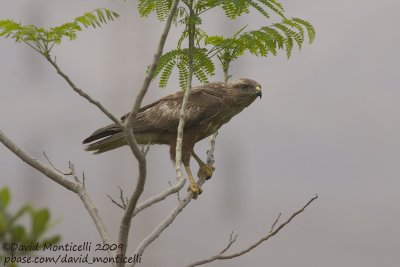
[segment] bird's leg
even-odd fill
[[[209,179],[210,179],[213,174],[215,167],[209,165],[202,161],[198,155],[197,155],[193,150],[192,155],[194,158],[198,163],[200,168],[199,167],[198,175],[200,178],[201,174],[205,176],[207,181]]]
[[[191,191],[193,194],[193,199],[197,199],[198,195],[202,193],[202,189],[201,188],[196,182],[194,179],[192,174],[190,168],[189,164],[184,164],[185,169],[187,173],[190,185],[189,186],[188,191]]]

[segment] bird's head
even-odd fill
[[[262,94],[261,89],[261,85],[257,82],[253,80],[244,78],[242,78],[237,80],[233,80],[227,83],[227,88],[230,96],[232,96],[236,101],[239,104],[246,106],[250,105],[257,97],[261,98]]]

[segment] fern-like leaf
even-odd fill
[[[173,59],[172,61],[169,61],[164,67],[164,69],[160,77],[159,87],[164,88],[167,86],[167,83],[171,75],[174,65],[176,65],[176,63]]]
[[[119,17],[120,16],[116,13],[107,9],[95,9],[94,11],[85,13],[84,15],[75,18],[73,22],[69,22],[59,26],[48,29],[37,27],[33,25],[26,25],[24,26],[11,20],[0,20],[0,36],[10,37],[14,39],[15,42],[24,42],[40,53],[48,55],[55,44],[61,43],[62,38],[65,37],[69,38],[70,40],[74,40],[78,31],[82,31],[82,26],[87,28],[92,27],[96,28]]]
[[[303,40],[304,40],[305,34],[304,35],[304,30],[302,26],[303,25],[301,25],[297,23],[292,20],[284,19],[282,23],[287,25],[293,29],[297,30],[297,31],[300,35],[302,39]]]
[[[179,73],[178,72],[179,85],[182,90],[184,90],[187,88],[187,84],[189,75],[188,68],[188,56],[182,54],[180,58],[180,62],[178,62],[177,66]]]
[[[208,83],[208,77],[214,75],[215,69],[214,63],[212,61],[207,55],[207,50],[205,49],[195,49],[194,58],[194,73],[196,77],[202,83]]]
[[[269,0],[269,2],[270,2],[274,5],[283,13],[285,12],[285,10],[282,4],[275,0]]]
[[[147,17],[155,8],[155,0],[140,0],[138,4],[138,8],[139,14],[143,17]]]
[[[188,49],[176,49],[171,51],[170,51],[161,56],[160,61],[155,73],[154,77],[160,76],[159,86],[162,88],[166,87],[166,86],[175,66],[178,70],[179,84],[182,89],[186,89],[188,76]],[[196,48],[194,52],[193,65],[193,73],[200,82],[204,83],[208,83],[208,77],[214,75],[215,68],[214,64],[207,54],[207,49],[200,49]]]
[[[285,18],[283,6],[279,3],[277,1],[267,0],[259,0],[259,1],[270,9],[274,11],[277,14],[283,18]]]
[[[294,18],[291,20],[298,24],[304,25],[307,31],[309,39],[309,43],[312,43],[314,41],[316,34],[316,33],[315,29],[311,23],[305,20],[298,18]]]
[[[166,19],[168,15],[172,5],[172,0],[140,0],[138,4],[138,10],[141,16],[146,17],[152,12],[155,12],[157,17],[160,21],[162,21]]]
[[[284,39],[286,38],[275,29],[274,28],[265,26],[266,27],[262,27],[261,30],[266,33],[270,37],[272,44],[270,48],[270,50],[275,56],[276,54],[276,50],[279,49],[283,49],[284,45]]]
[[[300,49],[301,49],[303,41],[302,35],[289,28],[283,23],[277,23],[273,25],[275,26],[274,27],[279,29],[280,30],[285,33],[287,39],[291,39],[291,41],[295,40],[299,48]],[[292,53],[288,53],[289,56]],[[293,47],[292,45],[291,48]]]
[[[224,11],[226,16],[231,19],[235,19],[237,17],[243,15],[241,14],[249,13],[249,4],[247,1],[239,0],[234,1],[224,0],[226,1],[221,1],[221,6]]]
[[[291,55],[293,48],[293,39],[291,37],[287,37],[285,40],[286,54],[287,58],[290,58],[291,56]]]
[[[94,11],[85,13],[85,14],[74,19],[75,24],[80,24],[86,28],[91,27],[95,28],[114,20],[114,19],[119,18],[119,14],[115,12],[111,11],[107,9],[95,9]]]
[[[248,1],[249,5],[250,5],[263,15],[264,17],[268,18],[270,17],[268,13],[264,10],[264,8],[260,6],[257,2],[253,1]]]

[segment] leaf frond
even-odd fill
[[[308,35],[309,39],[309,43],[312,43],[314,40],[316,35],[316,31],[312,24],[309,22],[305,20],[298,18],[293,18],[292,21],[298,24],[302,25],[306,28]]]
[[[162,55],[158,66],[155,73],[154,77],[160,76],[159,85],[161,88],[165,88],[171,75],[174,68],[177,68],[180,88],[186,89],[188,76],[188,49],[176,49],[166,53]],[[207,54],[207,50],[203,49],[195,48],[194,53],[193,64],[195,77],[202,83],[208,83],[208,77],[214,75],[215,69],[214,64]]]
[[[22,25],[11,20],[0,20],[0,36],[4,36],[6,38],[11,37],[17,43],[22,42],[26,43],[41,54],[48,55],[55,44],[61,44],[62,38],[66,37],[70,40],[76,40],[77,32],[82,31],[82,27],[86,28],[91,27],[96,28],[119,17],[117,13],[107,9],[95,9],[94,11],[85,13],[85,14],[76,18],[71,22],[65,23],[59,26],[48,29],[37,27],[34,25]]]
[[[172,5],[172,0],[140,0],[138,4],[138,9],[139,13],[142,17],[146,17],[150,15],[150,13],[155,12],[156,15],[158,20],[163,21],[167,18],[168,15]]]

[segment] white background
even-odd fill
[[[288,61],[282,52],[278,57],[258,58],[247,55],[231,66],[232,78],[249,77],[262,84],[263,96],[221,129],[217,142],[215,175],[203,187],[204,193],[178,216],[175,222],[144,253],[140,266],[181,266],[213,255],[225,247],[231,230],[240,235],[230,251],[235,252],[257,240],[267,232],[280,211],[283,220],[318,192],[320,198],[278,235],[248,254],[237,259],[212,263],[207,266],[258,266],[391,267],[399,265],[400,231],[399,184],[400,124],[399,58],[400,36],[398,26],[399,2],[394,0],[373,1],[369,0],[305,1],[282,1],[288,15],[308,19],[317,29],[316,41],[311,46],[307,44]],[[2,39],[0,45],[0,128],[21,147],[41,161],[43,149],[58,167],[66,169],[69,159],[80,172],[85,171],[87,188],[98,207],[112,235],[115,240],[122,212],[105,195],[119,196],[119,185],[129,194],[136,182],[137,166],[128,148],[122,148],[96,157],[84,151],[80,142],[96,129],[109,123],[106,117],[71,90],[43,58],[25,45]],[[123,115],[130,109],[144,77],[146,66],[151,62],[162,27],[153,16],[144,19],[137,16],[136,1],[83,1],[5,0],[0,2],[0,19],[12,18],[19,22],[49,27],[59,25],[97,7],[107,7],[118,12],[122,18],[97,30],[89,29],[79,34],[76,42],[65,41],[54,50],[59,65],[78,86],[100,101],[116,115]],[[90,241],[97,244],[100,239],[92,222],[78,197],[46,178],[22,162],[4,147],[0,145],[0,187],[9,186],[13,195],[12,210],[29,201],[35,206],[50,208],[53,219],[60,221],[50,232],[62,234],[62,243]],[[142,200],[164,189],[175,180],[174,168],[170,161],[167,147],[153,146],[148,155],[149,174]],[[174,197],[143,212],[133,220],[129,251],[153,229],[169,212],[178,200]],[[246,24],[251,28],[272,23],[259,16],[245,16],[234,22],[224,19],[220,11],[204,18],[203,27],[214,34],[230,33]],[[153,83],[145,99],[147,103],[177,90],[177,82],[174,78],[166,89],[160,89]],[[169,37],[166,49],[171,49],[180,31],[174,29]],[[197,146],[198,154],[205,156],[205,142]],[[222,80],[222,73],[218,71],[214,81]]]

